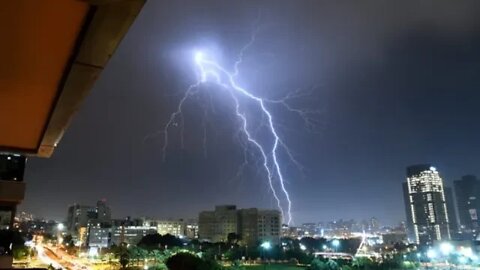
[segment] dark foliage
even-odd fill
[[[198,257],[190,253],[178,253],[167,259],[165,263],[168,269],[171,270],[202,270],[201,267],[204,262]]]
[[[147,249],[156,249],[167,246],[170,247],[179,247],[183,246],[183,244],[182,240],[170,234],[162,235],[158,234],[150,234],[143,237],[138,244],[138,246]]]

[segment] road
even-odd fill
[[[41,261],[47,265],[51,264],[54,268],[58,269],[71,270],[91,270],[91,268],[86,265],[81,263],[77,258],[66,253],[60,250],[44,246],[44,245],[39,244],[35,246],[37,251],[38,257]]]

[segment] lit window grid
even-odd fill
[[[427,192],[442,192],[442,197],[444,197],[443,190],[443,183],[442,179],[439,174],[438,171],[426,170],[417,175],[407,178],[409,192],[410,194],[414,193]]]
[[[422,172],[417,175],[407,178],[407,185],[409,194],[418,193],[427,193],[426,198],[428,202],[433,202],[432,194],[427,192],[440,192],[442,201],[443,202],[441,206],[444,210],[446,223],[449,223],[447,210],[445,200],[445,195],[443,187],[443,180],[439,175],[438,171],[434,170],[427,170]],[[410,195],[409,197],[412,214],[412,220],[414,224],[414,231],[416,238],[418,244],[419,241],[419,231],[418,226],[416,220],[416,215],[413,203],[413,196]],[[428,212],[425,208],[427,216],[430,222],[436,223],[436,218],[434,209],[433,205],[430,203],[428,205]],[[434,227],[435,235],[438,240],[442,239],[441,229],[439,224],[435,224]],[[447,225],[447,235],[451,234]]]

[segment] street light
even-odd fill
[[[272,244],[269,242],[263,242],[260,246],[264,249],[268,249],[272,248]]]
[[[265,250],[269,250],[271,247],[271,243],[267,241],[268,242],[263,242],[261,245],[261,247]]]
[[[335,248],[335,252],[337,252],[337,249],[340,244],[340,241],[337,239],[333,239],[331,243],[334,248]]]
[[[63,242],[62,232],[65,228],[64,224],[62,223],[58,223],[56,227],[57,229],[57,245],[62,244]]]
[[[452,252],[454,248],[452,244],[447,242],[443,242],[442,244],[441,242],[440,249],[441,253],[445,256],[447,256]]]
[[[464,248],[462,247],[460,251],[460,253],[464,256],[469,258],[473,256],[473,252],[471,248],[470,247],[466,248]]]
[[[437,257],[437,254],[435,250],[431,249],[430,248],[427,252],[427,256],[429,259],[433,259]]]
[[[263,242],[260,246],[262,248],[264,255],[264,260],[266,260],[266,251],[270,249],[271,249],[272,246],[270,242],[266,241],[267,242]],[[266,267],[266,262],[264,262],[264,269],[266,269],[267,265]]]

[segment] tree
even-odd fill
[[[301,244],[305,246],[307,250],[319,250],[322,245],[323,242],[318,239],[317,239],[310,237],[303,237],[300,241]]]
[[[147,257],[148,253],[147,251],[141,248],[136,246],[132,246],[128,251],[130,259],[134,260],[137,263],[135,264],[139,264],[139,262],[144,260]]]
[[[221,265],[215,260],[203,260],[198,269],[201,270],[221,270],[223,269]]]
[[[310,267],[309,265],[308,270],[326,270],[327,268],[327,267],[326,263],[321,260],[317,258],[316,258],[310,263]]]
[[[353,262],[352,263],[352,268],[355,269],[361,269],[370,270],[379,269],[381,268],[379,263],[369,258],[355,258]]]
[[[157,264],[159,262],[163,262],[165,258],[164,254],[160,251],[156,249],[150,252],[150,256],[154,259],[155,264]]]
[[[236,260],[237,261],[234,261],[229,269],[232,270],[245,270],[245,268],[240,261]]]
[[[299,248],[295,248],[295,249],[286,250],[285,255],[287,259],[291,259],[293,258],[297,259],[299,263],[303,264],[307,264],[311,262],[313,260],[313,256],[306,253],[300,249]]]
[[[160,234],[156,233],[157,234],[149,234],[142,237],[138,244],[138,246],[139,246],[150,249],[158,248],[161,245],[162,241],[162,237]]]
[[[74,243],[72,235],[69,234],[67,235],[63,238],[63,242],[64,246],[68,248],[69,247],[73,247],[74,245]]]
[[[121,254],[119,258],[119,262],[122,267],[122,269],[125,269],[129,262],[129,257],[128,253],[123,253],[125,254]]]
[[[237,240],[240,240],[240,236],[236,233],[232,233],[234,232],[227,234],[227,240],[228,244],[233,245],[231,244],[235,244],[239,241]]]
[[[14,259],[19,260],[23,260],[27,258],[29,254],[29,249],[23,245],[21,246],[14,246],[13,249],[13,255]]]
[[[232,261],[238,260],[242,258],[242,255],[244,255],[244,248],[237,245],[233,245],[232,247],[225,252],[225,256],[227,260]]]
[[[111,250],[115,257],[119,259],[119,262],[122,267],[124,270],[129,263],[130,262],[130,258],[129,253],[125,245],[121,244],[122,245],[118,246],[115,245],[111,247]]]
[[[360,238],[352,238],[348,239],[344,239],[340,240],[340,245],[338,249],[338,251],[345,252],[353,254],[357,251],[361,243],[362,239]]]
[[[329,259],[326,264],[327,265],[327,269],[330,270],[339,270],[340,268],[337,262],[331,259]]]
[[[200,268],[202,266],[203,262],[200,258],[190,253],[182,252],[183,253],[178,253],[168,258],[166,262],[165,263],[168,269],[171,270],[204,270]]]
[[[153,249],[157,249],[162,246],[165,247],[165,246],[172,247],[179,247],[183,246],[183,244],[182,240],[170,234],[162,235],[161,235],[157,233],[155,234],[149,234],[145,236],[139,241],[138,246],[139,246],[143,248],[151,250]]]
[[[10,253],[10,248],[14,249],[16,248],[20,248],[24,246],[24,240],[20,233],[18,231],[0,230],[0,248],[2,248]]]

